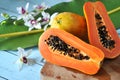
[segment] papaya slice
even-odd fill
[[[95,46],[99,48],[104,52],[105,56],[105,58],[109,58],[112,59],[118,56],[119,56],[120,52],[120,43],[119,36],[109,16],[107,13],[107,11],[103,3],[99,1],[95,2],[86,2],[84,5],[83,10],[84,8],[84,13],[86,20],[87,24],[88,34],[90,44]]]
[[[55,28],[51,28],[47,30],[40,36],[38,45],[39,49],[39,50],[41,54],[46,60],[47,61],[54,64],[67,67],[75,69],[84,73],[92,75],[92,74],[96,74],[100,68],[101,64],[101,62],[102,62],[104,58],[104,54],[100,49],[89,44],[88,44],[77,37],[63,30]]]

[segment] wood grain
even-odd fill
[[[104,62],[101,68],[97,74],[90,76],[92,75],[83,74],[85,73],[79,72],[79,71],[64,67],[59,66],[46,62],[40,73],[41,75],[42,80],[120,80],[120,56],[118,57],[117,58],[112,60],[107,60],[109,59],[104,60]]]

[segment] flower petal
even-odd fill
[[[43,29],[45,32],[47,30],[48,24],[46,24]]]
[[[30,25],[31,27],[30,21],[25,21],[24,25],[29,27]]]
[[[37,23],[38,22],[43,19],[40,17],[37,19]]]
[[[25,7],[26,12],[27,11],[29,7],[29,3],[27,3]]]
[[[22,14],[22,7],[18,7],[16,8],[19,14]]]
[[[27,57],[31,54],[32,50],[33,49],[31,49],[27,51],[25,55],[25,57]]]
[[[24,56],[24,52],[25,52],[23,48],[19,47],[18,48],[18,52],[20,57],[23,57]]]
[[[21,62],[18,64],[19,70],[20,71],[21,70],[23,66],[23,62]]]
[[[41,12],[42,11],[46,10],[48,7],[47,5],[46,7],[46,4],[44,2],[39,5],[35,5],[33,6],[36,10]]]
[[[20,59],[20,57],[16,62],[17,66],[18,64],[19,72],[22,68],[23,66],[23,63]]]
[[[28,31],[30,31],[35,27],[29,27]]]
[[[49,25],[51,25],[53,21],[53,20],[58,13],[59,12],[56,12],[51,15]]]
[[[37,29],[41,29],[41,25],[42,24],[38,23],[37,24],[33,26]]]
[[[50,18],[50,14],[43,11],[41,14],[42,14],[43,18],[48,18],[49,19]]]

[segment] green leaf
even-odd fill
[[[34,46],[37,46],[39,38],[42,33],[42,32],[38,33],[37,33],[29,35],[18,36],[16,37],[4,38],[0,39],[0,50],[16,50],[18,46],[19,47],[26,48]]]
[[[22,26],[18,25],[0,25],[0,34],[3,34],[16,32],[27,31],[28,29],[28,27],[21,25]]]
[[[13,35],[13,37],[2,37],[0,38],[0,50],[16,50],[17,49],[17,47],[27,48],[28,47],[36,46],[38,44],[38,41],[41,34],[43,33],[43,30],[40,31],[36,33],[34,32],[34,33],[30,34],[30,32],[29,31],[27,31],[28,30],[26,26],[10,25],[9,26],[8,25],[2,25],[2,26],[0,26],[0,34],[1,34],[0,36],[6,34],[10,35],[12,33],[12,34],[15,33],[15,35]],[[26,33],[26,34],[18,35],[18,36],[14,36],[18,34],[18,32],[20,33],[20,32],[23,32],[24,31],[28,32]],[[29,33],[28,35],[27,33]],[[33,30],[34,31],[34,30]],[[32,31],[31,32],[32,32]]]
[[[120,0],[101,0],[104,4],[106,7],[107,11],[110,11],[118,7],[120,7]],[[120,28],[120,10],[116,12],[109,15],[111,19],[112,20],[114,25],[115,25],[116,29]]]
[[[22,20],[15,23],[13,22],[16,20],[12,19],[9,19],[9,18],[1,22],[0,29],[0,33],[2,37],[0,37],[0,50],[16,50],[18,46],[19,47],[27,48],[29,47],[36,46],[38,45],[38,41],[40,36],[43,32],[44,31],[39,31],[34,33],[34,30],[30,32],[26,32],[28,29],[28,27],[24,26],[23,22]],[[55,13],[56,12],[73,12],[80,15],[84,16],[83,10],[83,6],[85,2],[90,1],[98,1],[96,0],[74,0],[71,2],[63,2],[59,4],[57,4],[46,10],[46,12],[50,13],[51,14]],[[102,1],[104,5],[105,4],[107,11],[110,11],[118,7],[120,7],[120,0],[99,0]],[[120,11],[117,11],[117,12],[110,14],[109,15],[114,24],[116,28],[120,28]],[[25,32],[21,34],[20,32]],[[37,18],[39,16],[38,14]],[[8,35],[7,36],[7,37],[4,36]],[[17,34],[19,33],[20,35]],[[28,34],[29,33],[31,34]]]
[[[48,11],[51,15],[52,14],[56,12],[60,12],[58,13],[63,12],[71,12],[82,15],[83,16],[84,15],[83,12],[83,4],[87,1],[85,0],[75,0],[71,2],[63,2],[54,6],[47,10],[47,13]]]
[[[83,6],[85,2],[90,1],[94,2],[98,0],[74,0],[71,2],[64,2],[56,5],[52,7],[48,10],[46,10],[52,14],[55,12],[67,12],[65,11],[69,12],[73,12],[78,14],[84,16],[83,11]],[[118,7],[120,7],[120,0],[99,0],[102,1],[105,6],[108,12],[109,11],[110,11]],[[112,20],[114,25],[115,25],[116,29],[120,28],[120,10],[116,12],[109,15],[111,19]]]

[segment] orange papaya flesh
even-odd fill
[[[110,18],[107,13],[106,9],[103,3],[99,1],[95,2],[86,2],[84,5],[83,10],[84,8],[84,13],[86,20],[87,24],[88,34],[90,44],[95,46],[99,48],[104,52],[105,56],[105,58],[111,58],[109,59],[116,58],[118,55],[119,57],[120,51],[120,43],[119,36]]]
[[[39,49],[39,50],[41,54],[46,60],[47,61],[54,64],[67,67],[75,69],[84,73],[92,75],[97,73],[99,71],[101,64],[102,60],[103,62],[104,57],[104,53],[99,49],[89,44],[88,44],[77,37],[63,30],[62,30],[55,28],[51,28],[47,30],[40,36],[38,45]]]

